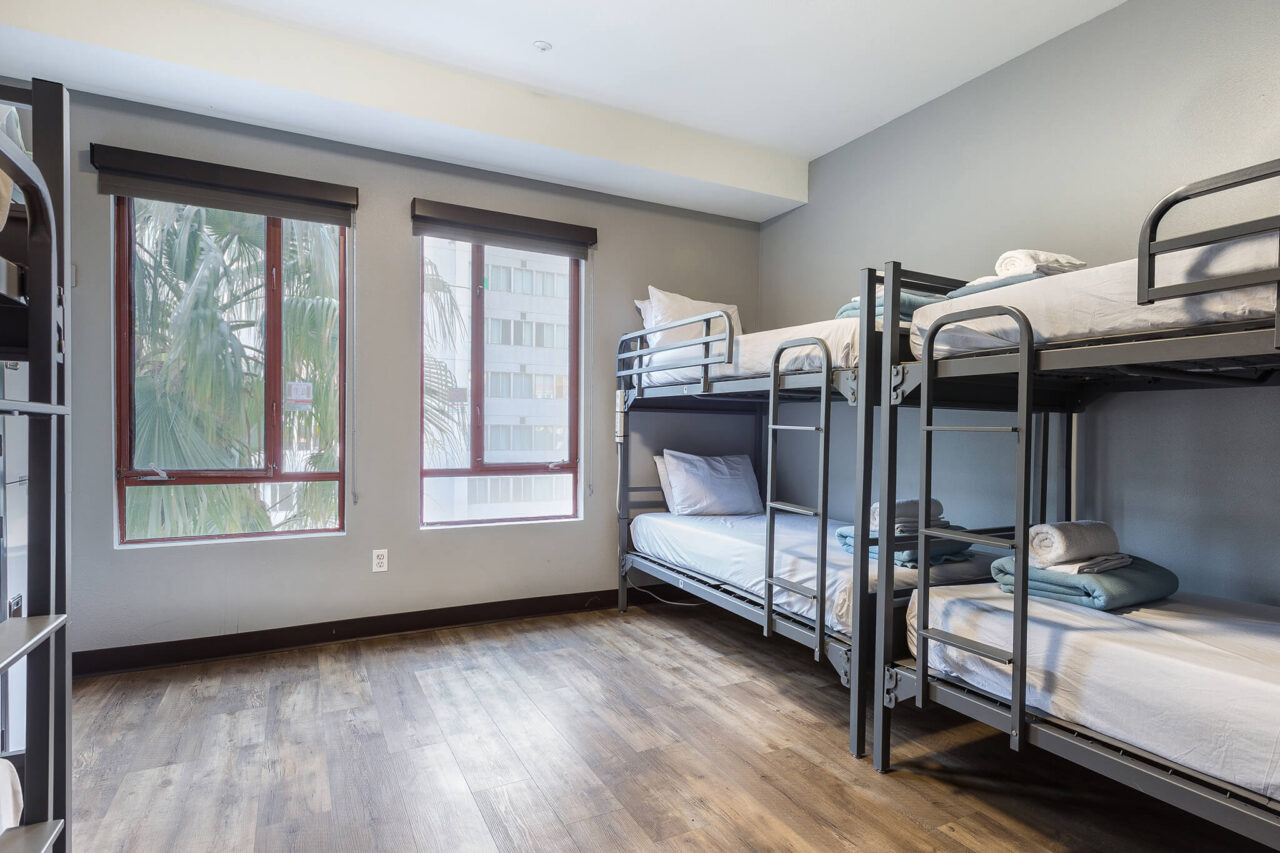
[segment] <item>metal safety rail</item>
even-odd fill
[[[822,375],[829,375],[831,370],[831,354],[824,340],[814,337],[785,341],[775,351],[771,366],[771,387],[768,411],[766,502],[765,618],[762,632],[767,637],[772,635],[775,620],[774,597],[776,588],[815,601],[814,630],[812,640],[815,661],[822,660],[826,630],[827,588],[826,583],[827,567],[828,483],[830,444],[830,382],[824,382],[819,389],[819,413],[817,426],[791,425],[779,423],[781,361],[787,351],[802,348],[816,348],[820,356]],[[819,498],[818,507],[813,507],[777,500],[777,441],[782,431],[816,432],[818,436],[818,466],[817,487]],[[775,530],[778,511],[817,518],[816,588],[808,588],[794,581],[775,576]]]
[[[1234,224],[1157,241],[1158,229],[1165,216],[1174,208],[1188,201],[1266,180],[1280,177],[1280,158],[1189,184],[1170,193],[1155,206],[1144,221],[1140,234],[1137,303],[1147,306],[1158,301],[1261,285],[1277,284],[1280,280],[1280,266],[1246,273],[1208,277],[1197,281],[1157,286],[1155,282],[1156,261],[1160,255],[1186,249],[1202,247],[1234,239],[1280,230],[1280,215]],[[1280,350],[1280,310],[1276,314],[1274,346]]]
[[[644,374],[675,371],[696,367],[701,375],[696,383],[698,393],[707,393],[711,387],[711,365],[732,363],[734,348],[734,329],[728,313],[722,309],[693,317],[623,335],[619,340],[616,363],[617,367],[618,391],[644,395]],[[701,326],[699,336],[663,344],[651,345],[647,339],[659,333],[684,330]],[[688,356],[669,362],[665,360],[654,362],[653,355],[678,350],[689,350]],[[719,319],[724,325],[724,331],[712,332],[712,323]],[[714,351],[717,344],[723,344],[723,351]]]

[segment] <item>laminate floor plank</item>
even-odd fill
[[[715,608],[653,605],[445,629],[318,646],[244,658],[78,680],[73,686],[73,833],[75,848],[92,853],[373,853],[411,851],[932,851],[1250,851],[1257,848],[1228,832],[1038,750],[1013,754],[999,732],[940,708],[920,710],[905,702],[894,712],[892,773],[883,774],[847,753],[848,693],[828,666],[814,662],[806,650]]]

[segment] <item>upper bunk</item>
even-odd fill
[[[644,410],[755,411],[768,402],[776,382],[780,401],[817,401],[826,386],[855,406],[860,396],[875,400],[879,384],[879,355],[885,326],[878,305],[885,280],[883,272],[865,268],[860,278],[857,312],[851,316],[744,334],[737,332],[730,312],[722,309],[706,311],[623,335],[618,342],[616,369],[619,411]],[[904,292],[941,296],[964,282],[900,269],[898,279]],[[908,324],[891,324],[893,335],[904,346],[909,336]]]
[[[66,89],[60,85],[37,80],[28,85],[0,82],[0,360],[41,363],[33,378],[33,399],[56,397],[54,369],[48,365],[62,364],[66,263],[66,242],[60,234],[66,230],[58,220],[59,211],[65,210],[67,154]],[[30,122],[19,120],[17,112],[29,110]],[[11,401],[2,401],[0,407],[9,410]],[[28,137],[33,150],[27,151]]]
[[[988,386],[1011,387],[1008,377],[1023,368],[1033,375],[1038,396],[1046,389],[1065,395],[1068,407],[1077,410],[1101,394],[1119,391],[1280,384],[1280,324],[1276,296],[1280,273],[1280,216],[1262,217],[1161,239],[1159,229],[1166,216],[1183,203],[1280,177],[1280,159],[1187,185],[1164,197],[1142,223],[1137,259],[1099,267],[1086,268],[975,292],[922,308],[912,314],[909,350],[903,348],[894,368],[895,398],[901,403],[917,392],[928,360],[940,379],[954,379],[974,390]],[[894,298],[895,279],[890,273],[886,301]]]

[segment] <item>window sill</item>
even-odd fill
[[[315,531],[309,532],[271,533],[255,534],[235,534],[216,537],[175,539],[137,542],[116,542],[115,550],[138,550],[142,549],[237,544],[255,542],[342,537],[346,535],[346,531]]]
[[[419,526],[419,531],[442,531],[464,529],[505,527],[571,523],[583,521],[583,517],[578,515],[553,518],[533,519],[481,520],[461,522],[424,523]]]

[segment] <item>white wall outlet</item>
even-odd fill
[[[376,573],[388,571],[388,549],[374,549],[372,552],[372,566],[371,571]]]

